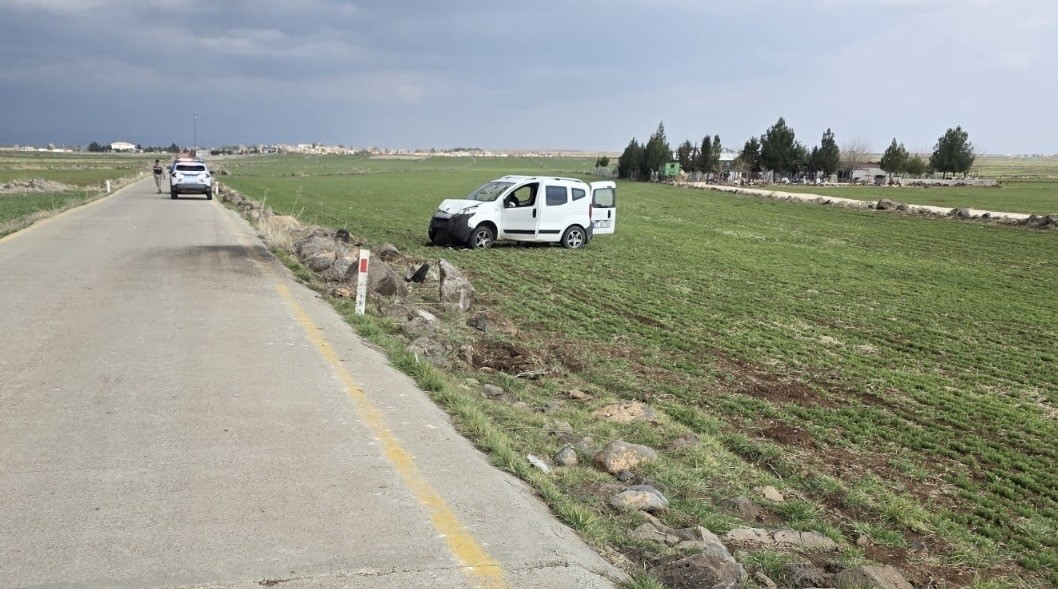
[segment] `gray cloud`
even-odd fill
[[[1057,7],[1049,0],[977,1],[935,0],[815,0],[795,4],[766,0],[720,3],[691,0],[544,0],[536,3],[404,0],[395,2],[200,0],[9,0],[0,7],[0,92],[6,106],[0,115],[0,143],[82,143],[123,139],[148,144],[188,143],[191,112],[199,113],[201,143],[310,141],[402,147],[473,145],[501,148],[552,147],[620,150],[633,135],[643,139],[664,119],[672,142],[718,132],[726,145],[737,146],[784,115],[804,142],[813,143],[828,126],[842,139],[864,138],[879,151],[894,137],[914,149],[928,149],[947,126],[964,125],[980,148],[1001,152],[1057,152],[1058,123],[1046,114],[1058,84]]]

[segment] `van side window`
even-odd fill
[[[505,208],[522,207],[530,207],[535,204],[538,185],[537,183],[531,183],[518,188],[505,197]]]
[[[586,191],[582,189],[576,188],[572,188],[572,200],[575,201],[582,199],[586,196]]]
[[[569,202],[567,186],[546,186],[546,206],[558,206],[566,204]]]

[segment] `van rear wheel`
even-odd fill
[[[468,246],[472,249],[487,249],[491,247],[495,240],[495,235],[491,227],[487,225],[478,225],[471,234],[468,240]]]
[[[562,236],[560,243],[564,248],[571,249],[577,249],[583,246],[586,242],[586,234],[583,228],[575,225],[566,229]]]

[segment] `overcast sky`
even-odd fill
[[[1058,3],[1054,0],[553,0],[0,0],[0,144],[81,144],[124,140],[145,145],[192,144],[196,130],[199,145],[314,142],[398,148],[474,146],[495,149],[575,149],[621,151],[633,137],[644,142],[663,120],[671,145],[717,133],[726,147],[737,148],[783,116],[802,142],[811,147],[830,126],[840,145],[858,139],[880,153],[894,137],[912,151],[928,151],[947,128],[962,125],[980,153],[1058,153]]]

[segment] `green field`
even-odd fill
[[[346,228],[375,245],[390,241],[412,258],[448,258],[474,278],[478,307],[491,307],[512,318],[523,331],[511,345],[554,374],[535,383],[496,378],[529,404],[562,398],[564,406],[554,414],[531,413],[484,401],[480,410],[518,455],[553,453],[560,445],[540,428],[558,418],[598,440],[620,437],[663,449],[673,439],[693,432],[700,440],[687,448],[668,450],[645,473],[674,503],[664,519],[679,525],[700,523],[719,533],[744,524],[725,503],[761,484],[779,485],[793,499],[765,506],[776,525],[822,530],[845,544],[842,560],[891,562],[921,584],[931,577],[946,586],[1045,586],[1058,584],[1058,448],[1058,235],[1054,232],[767,201],[648,184],[620,183],[618,232],[575,252],[552,247],[502,246],[479,252],[428,247],[425,236],[428,220],[441,198],[464,195],[480,183],[506,173],[575,175],[591,168],[590,160],[431,158],[423,161],[284,157],[219,162],[233,174],[223,182],[301,221]],[[561,470],[553,482],[579,509],[557,511],[595,543],[610,543],[631,554],[662,548],[641,546],[619,533],[634,524],[610,512],[594,489],[610,480],[588,467]],[[660,425],[615,426],[588,417],[589,409],[613,399],[647,401],[665,416]],[[1035,207],[1055,185],[1037,184],[1006,203]],[[585,407],[560,395],[576,385],[597,397]],[[951,206],[978,206],[956,190],[930,189],[930,194],[953,199]],[[772,562],[782,555],[756,554],[754,562]],[[853,544],[861,534],[872,539],[865,548]],[[484,429],[460,422],[472,436]],[[478,437],[483,448],[499,447]]]
[[[96,154],[34,152],[0,151],[0,186],[13,181],[24,181],[39,179],[62,184],[58,189],[45,192],[26,192],[0,193],[0,236],[13,232],[40,218],[54,212],[92,200],[103,194],[106,180],[116,180],[133,177],[146,170],[156,156],[150,155]]]

